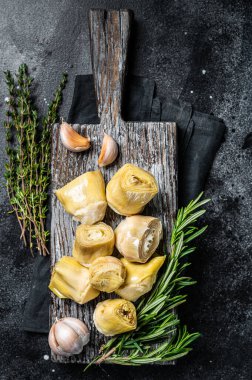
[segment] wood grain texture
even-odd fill
[[[177,208],[176,128],[175,123],[157,122],[148,123],[124,122],[121,118],[121,107],[123,83],[126,66],[126,57],[132,13],[128,10],[116,11],[91,10],[89,19],[90,25],[90,39],[93,70],[99,113],[101,123],[97,125],[74,125],[75,130],[91,138],[92,146],[90,150],[84,153],[73,153],[66,150],[61,143],[59,136],[59,125],[55,125],[53,129],[52,152],[52,190],[56,190],[83,173],[97,169],[98,155],[102,146],[103,132],[107,133],[114,137],[119,146],[119,155],[115,163],[106,169],[102,169],[106,184],[124,163],[131,163],[149,171],[154,175],[159,185],[159,194],[145,207],[144,214],[159,217],[162,221],[164,232],[164,239],[159,248],[160,255],[167,248]],[[94,327],[92,315],[97,302],[113,296],[104,293],[94,300],[85,305],[81,306],[70,300],[62,300],[53,295],[50,310],[50,324],[54,323],[55,319],[70,316],[83,320],[91,330],[90,344],[86,346],[82,354],[67,358],[62,357],[52,354],[52,360],[65,363],[70,362],[89,363],[98,352],[105,339]],[[56,197],[52,194],[51,207],[52,211],[51,230],[51,267],[64,255],[71,255],[77,223],[73,221],[71,216],[66,213]],[[123,218],[108,208],[104,222],[115,228]]]
[[[105,126],[120,127],[121,121],[121,109],[123,89],[124,80],[126,69],[126,62],[131,22],[133,18],[133,13],[129,10],[112,10],[108,11],[95,9],[90,11],[89,16],[90,42],[92,65],[96,93],[98,110],[98,114],[101,121],[101,125]]]
[[[164,229],[164,239],[158,250],[162,254],[167,247],[177,208],[177,177],[176,154],[176,127],[174,123],[133,123],[129,122],[124,124],[124,133],[119,129],[114,130],[114,137],[120,146],[120,155],[114,165],[102,170],[106,184],[122,165],[129,162],[150,171],[155,177],[159,185],[159,194],[145,207],[144,214],[161,218]],[[68,151],[61,143],[59,136],[59,125],[55,125],[53,130],[52,165],[52,190],[58,189],[76,177],[88,171],[97,169],[98,154],[103,137],[101,126],[97,125],[73,126],[76,130],[84,135],[90,136],[92,141],[92,148],[87,152],[77,154]],[[86,363],[90,362],[106,339],[95,329],[92,318],[95,305],[100,301],[110,297],[108,294],[103,294],[93,301],[81,306],[70,300],[61,300],[52,294],[50,310],[50,324],[54,323],[55,319],[70,316],[79,318],[87,324],[91,331],[91,340],[84,350],[82,354],[67,358],[62,357],[52,354],[52,360],[60,362],[73,362]],[[51,232],[51,265],[53,266],[62,256],[67,255],[71,256],[74,237],[77,223],[73,221],[71,216],[66,213],[54,194],[52,195],[51,206],[52,211]],[[123,218],[108,208],[105,221],[114,228]]]

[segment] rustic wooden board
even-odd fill
[[[165,123],[161,122],[145,123],[127,122],[121,128],[113,129],[113,136],[119,144],[120,150],[119,158],[114,165],[102,170],[106,184],[121,166],[126,163],[131,163],[150,171],[155,177],[159,186],[159,194],[145,207],[144,214],[161,218],[164,230],[164,238],[158,250],[162,254],[167,248],[177,208],[177,198],[176,131],[175,123]],[[52,190],[58,189],[76,177],[88,171],[97,169],[98,154],[102,142],[103,134],[102,127],[98,125],[74,126],[77,131],[89,136],[92,141],[92,148],[87,152],[75,154],[67,151],[61,143],[59,136],[59,125],[55,125],[53,130],[52,153]],[[81,306],[70,300],[61,300],[52,294],[50,310],[50,324],[54,323],[55,319],[70,316],[79,318],[87,324],[91,331],[91,339],[82,354],[67,358],[62,357],[52,354],[52,361],[68,363],[89,363],[98,352],[105,339],[94,327],[92,316],[96,304],[100,301],[110,297],[108,294],[103,294],[87,304]],[[54,194],[52,194],[51,205],[52,210],[51,231],[51,263],[52,267],[63,255],[71,255],[74,237],[77,224],[64,210]],[[123,218],[108,208],[105,221],[114,228]]]
[[[177,208],[177,179],[176,156],[176,127],[174,123],[157,122],[149,123],[124,122],[121,117],[121,107],[123,84],[126,67],[126,60],[130,29],[130,23],[134,15],[130,10],[108,11],[95,9],[90,11],[89,20],[92,64],[100,125],[73,126],[77,131],[91,138],[92,147],[88,152],[76,154],[66,150],[61,143],[59,137],[59,125],[55,125],[53,129],[52,152],[52,190],[58,189],[76,177],[88,171],[97,169],[98,154],[101,148],[104,131],[115,138],[119,146],[120,151],[119,156],[113,166],[102,170],[106,184],[123,164],[132,163],[151,172],[155,177],[159,185],[159,193],[148,205],[143,212],[147,215],[157,216],[162,219],[164,231],[164,241],[160,244],[159,251],[162,254],[167,245],[170,235]],[[90,343],[81,354],[68,358],[52,355],[52,360],[60,362],[70,362],[89,363],[98,352],[105,339],[94,327],[92,317],[95,306],[99,301],[106,299],[110,295],[105,294],[85,305],[81,306],[70,300],[60,300],[52,294],[52,301],[50,309],[50,323],[54,323],[55,319],[67,316],[76,317],[86,322],[91,331],[91,338]],[[51,249],[51,263],[52,267],[63,255],[71,255],[75,232],[77,224],[72,220],[71,216],[66,213],[56,197],[52,194]],[[115,228],[123,218],[108,208],[104,222]]]

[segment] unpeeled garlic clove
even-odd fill
[[[51,349],[55,354],[63,356],[69,356],[81,353],[85,344],[89,343],[90,335],[88,328],[83,322],[78,319],[70,317],[67,317],[56,321],[52,326],[50,330],[48,339],[49,345]]]
[[[110,136],[105,133],[104,136],[103,140],[102,147],[98,161],[99,166],[102,167],[106,166],[114,162],[118,155],[118,145],[114,139]]]
[[[73,152],[81,152],[86,150],[90,148],[90,139],[89,137],[85,137],[81,135],[74,130],[71,125],[65,122],[62,122],[60,126],[60,135],[62,143],[67,149]]]

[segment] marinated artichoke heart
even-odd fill
[[[126,269],[127,274],[125,282],[122,287],[115,291],[121,297],[127,300],[134,302],[140,297],[151,290],[153,286],[156,281],[157,274],[159,270],[163,264],[165,260],[165,256],[159,256],[152,259],[147,263],[143,264],[136,263],[132,263],[123,258],[121,260]]]
[[[136,311],[135,306],[130,302],[126,300],[122,299],[109,299],[102,302],[98,303],[95,309],[93,317],[95,325],[98,331],[106,336],[112,336],[130,331],[135,330],[137,326],[137,322]]]
[[[63,256],[56,264],[54,268],[49,286],[49,288],[54,294],[60,298],[68,298],[80,304],[84,304],[98,296],[100,292],[92,287],[89,280],[89,273],[88,269],[83,266],[79,263],[73,257]]]
[[[103,177],[100,171],[91,171],[93,172],[88,172],[76,178],[55,192],[57,197],[67,212],[73,216],[75,220],[79,221],[84,224],[93,224],[104,219],[107,205],[105,193],[105,185]]]
[[[162,226],[161,221],[157,218],[149,216],[137,215],[125,218],[117,227],[115,230],[116,243],[116,247],[121,254],[130,261],[144,263],[151,257],[156,250],[162,237]]]
[[[90,280],[91,285],[95,288],[101,291],[105,292],[110,293],[118,289],[124,283],[126,275],[126,271],[124,266],[122,262],[118,259],[114,257],[109,256],[105,257],[100,257],[95,260],[89,268]]]
[[[76,232],[76,238],[74,243],[73,252],[73,257],[78,261],[84,265],[92,263],[96,258],[103,256],[110,256],[113,252],[115,240],[113,228],[104,223],[101,222],[93,225],[86,225],[82,224],[77,227]]]
[[[112,178],[108,184],[106,191],[107,201],[110,207],[117,213],[121,215],[128,216],[137,214],[141,212],[146,204],[158,193],[158,186],[156,181],[152,174],[138,167],[131,164],[125,164]]]

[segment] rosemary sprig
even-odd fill
[[[8,158],[5,174],[8,195],[13,209],[15,213],[21,229],[21,238],[26,246],[28,246],[32,252],[34,243],[36,241],[36,248],[44,255],[48,253],[47,244],[49,234],[45,227],[46,214],[47,212],[48,188],[50,181],[50,169],[51,126],[58,120],[58,113],[62,100],[62,93],[66,83],[67,77],[64,73],[60,84],[48,109],[47,115],[43,117],[42,128],[39,122],[38,113],[32,101],[31,94],[31,87],[33,79],[29,75],[27,65],[23,64],[19,67],[16,80],[9,70],[5,72],[5,78],[9,93],[9,97],[7,101],[8,109],[6,113],[7,119],[5,123],[7,146],[6,150]]]
[[[123,334],[109,340],[102,348],[102,353],[94,359],[95,360],[86,367],[86,370],[91,364],[104,362],[126,365],[138,365],[151,363],[155,362],[160,363],[177,359],[188,354],[192,342],[201,335],[198,333],[189,333],[186,326],[181,327],[180,321],[174,311],[177,306],[185,302],[187,296],[183,293],[183,289],[188,286],[195,284],[193,280],[184,274],[185,269],[191,264],[183,258],[195,251],[196,247],[190,247],[189,243],[204,232],[208,226],[198,229],[194,224],[206,210],[200,208],[210,200],[201,200],[203,192],[197,198],[189,203],[188,206],[179,210],[177,216],[173,229],[171,238],[170,247],[166,261],[166,267],[155,286],[150,293],[143,297],[136,307],[137,308],[138,326],[136,330],[127,334]]]

